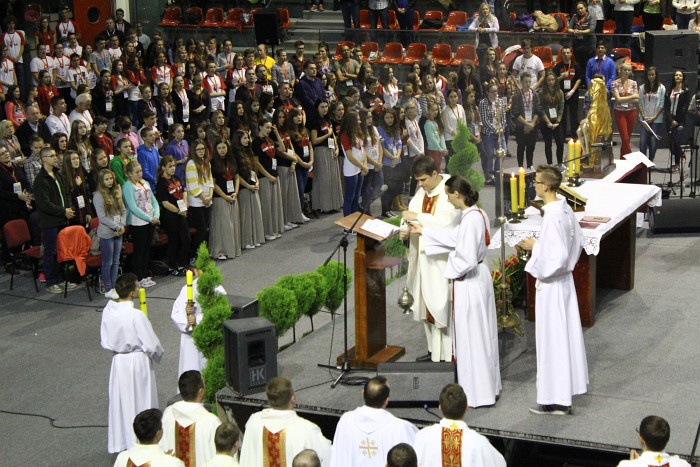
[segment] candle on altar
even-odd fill
[[[140,304],[140,308],[143,313],[148,317],[147,307],[146,300],[146,292],[144,288],[140,288],[139,292]]]
[[[575,154],[576,160],[575,159],[574,173],[578,175],[581,171],[581,165],[582,147],[581,142],[577,140],[575,143]]]
[[[525,209],[525,170],[522,166],[519,169],[519,205],[520,209]]]
[[[193,298],[193,273],[191,270],[187,270],[186,274],[187,296],[187,301],[191,302],[194,301]]]
[[[511,212],[516,213],[518,212],[518,201],[517,184],[517,180],[515,174],[511,173],[510,183],[511,201]]]
[[[573,138],[568,140],[567,173],[567,177],[574,177],[574,167],[575,167],[573,159],[575,156],[575,144]]]

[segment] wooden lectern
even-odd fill
[[[385,258],[383,241],[387,239],[361,229],[365,222],[374,219],[365,214],[353,228],[352,226],[360,215],[359,211],[335,222],[335,224],[346,229],[354,229],[357,233],[357,244],[354,252],[355,314],[355,346],[348,350],[348,360],[352,368],[362,368],[375,369],[378,363],[392,362],[404,355],[405,351],[403,347],[387,345],[386,332],[386,296],[385,269],[400,263],[401,259]],[[344,353],[336,358],[340,366],[344,361]]]

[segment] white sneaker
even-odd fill
[[[68,282],[67,285],[67,289],[70,290],[76,289],[78,286],[78,284],[72,282]]]
[[[45,288],[49,293],[56,294],[60,294],[64,292],[63,287],[57,284]]]
[[[275,235],[265,235],[265,239],[268,241],[272,241],[276,239],[278,237]]]
[[[143,288],[147,288],[151,287],[156,284],[150,277],[145,277],[147,278],[143,278],[140,282],[140,286]]]
[[[291,224],[285,224],[284,227],[284,231],[291,231],[294,227],[293,228]]]
[[[217,256],[217,260],[226,260],[229,258],[224,254],[222,253]]]
[[[307,223],[306,222],[310,221],[310,218],[309,218],[302,214],[302,218],[301,218],[303,223]]]
[[[262,246],[261,245],[261,243],[257,243],[253,246],[258,247]]]
[[[107,299],[115,300],[119,299],[119,297],[115,289],[112,289],[110,290],[104,294]]]
[[[275,236],[275,238],[281,238],[282,236],[282,234],[278,233],[276,233]]]
[[[249,244],[244,246],[244,250],[251,250],[255,248],[255,246]]]

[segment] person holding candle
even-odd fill
[[[206,364],[206,360],[200,351],[198,350],[192,337],[192,329],[203,319],[203,312],[201,306],[197,301],[199,294],[197,285],[199,276],[203,273],[200,269],[194,268],[193,274],[194,280],[188,271],[186,282],[182,287],[178,296],[173,304],[171,315],[171,319],[180,333],[180,348],[178,368],[178,375],[182,375],[186,371],[193,370],[202,371]],[[216,294],[227,295],[226,290],[220,285],[215,288]]]
[[[422,234],[423,244],[427,257],[449,253],[444,275],[452,281],[454,302],[452,307],[454,319],[453,329],[458,381],[467,394],[467,400],[470,407],[490,406],[495,404],[501,389],[498,342],[494,290],[489,269],[484,261],[490,240],[488,218],[485,212],[476,205],[480,196],[462,176],[454,176],[445,181],[445,191],[448,200],[461,214],[460,224],[450,229],[422,228],[420,224],[410,224],[411,233]]]
[[[544,203],[544,214],[539,239],[530,237],[519,243],[520,247],[532,253],[524,269],[537,279],[535,307],[536,316],[537,390],[537,404],[529,409],[535,414],[566,415],[571,413],[572,396],[587,393],[588,371],[576,291],[572,272],[581,253],[583,238],[582,230],[572,210],[564,200],[557,197],[557,191],[563,178],[556,166],[542,166],[537,167],[534,190]]]
[[[141,287],[134,273],[125,273],[117,279],[115,289],[119,297],[118,301],[109,301],[102,312],[101,329],[101,346],[113,353],[109,384],[108,441],[108,452],[117,453],[133,446],[137,441],[131,426],[136,415],[144,410],[158,406],[157,390],[153,363],[159,363],[164,352],[161,344],[145,314],[134,307],[133,301]]]

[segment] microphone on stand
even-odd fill
[[[591,148],[602,148],[613,147],[618,145],[618,143],[613,141],[608,142],[596,143],[590,145]]]

